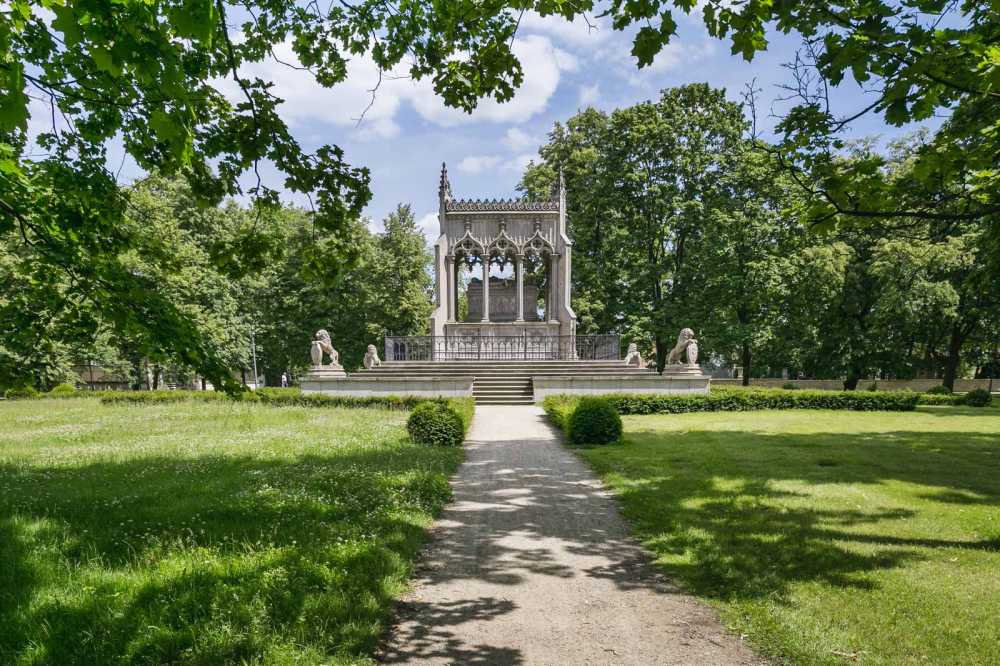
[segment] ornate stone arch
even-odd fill
[[[551,243],[542,235],[540,223],[536,220],[534,227],[534,234],[525,241],[521,247],[521,254],[527,256],[532,255],[540,257],[554,254],[554,249]]]
[[[507,233],[505,222],[501,221],[498,234],[489,244],[486,249],[486,253],[492,262],[493,255],[497,255],[504,258],[504,263],[509,258],[513,259],[521,250],[513,238]]]
[[[474,257],[479,257],[481,261],[485,261],[488,255],[486,249],[471,233],[469,229],[466,229],[465,234],[454,243],[452,251],[456,259],[464,257],[467,263],[471,263]]]

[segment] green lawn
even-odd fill
[[[416,447],[408,443],[403,425],[406,413],[372,409],[275,408],[245,403],[188,403],[136,407],[108,406],[86,399],[0,402],[0,664],[238,663],[295,664],[366,663],[385,625],[393,598],[403,589],[426,526],[450,495],[447,481],[462,456],[461,450]]]
[[[767,655],[798,664],[1000,664],[1000,408],[922,407],[916,413],[787,411],[625,417],[625,444],[581,451],[620,495],[637,534],[658,557],[663,570],[689,590],[716,605],[726,623]]]

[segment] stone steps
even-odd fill
[[[473,396],[476,404],[533,404],[533,385],[531,377],[517,377],[502,374],[498,376],[476,376],[473,386]]]

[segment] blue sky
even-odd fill
[[[309,74],[270,60],[245,71],[275,82],[275,93],[286,100],[281,110],[295,135],[308,151],[324,144],[342,145],[349,163],[371,168],[373,199],[365,213],[377,223],[400,202],[409,203],[429,238],[436,236],[437,186],[441,161],[447,162],[454,193],[460,197],[512,197],[524,165],[532,158],[554,124],[589,106],[607,111],[657,97],[659,89],[700,81],[724,89],[734,101],[751,79],[762,90],[759,122],[766,132],[775,122],[767,116],[773,102],[785,94],[777,85],[790,79],[782,64],[791,61],[800,43],[799,37],[770,34],[771,46],[749,63],[731,54],[727,43],[709,37],[697,15],[678,17],[678,34],[650,66],[639,71],[631,54],[633,32],[615,32],[602,20],[567,22],[562,18],[523,15],[513,49],[522,62],[526,79],[512,100],[502,105],[487,99],[471,114],[447,108],[434,94],[430,82],[407,79],[405,65],[383,79],[373,98],[371,91],[378,81],[378,73],[371,61],[361,57],[350,61],[348,80],[329,90],[318,86]],[[836,112],[847,115],[871,101],[855,83],[847,82],[831,93]],[[882,125],[877,115],[854,124],[853,134],[893,136],[902,130]],[[120,179],[126,182],[141,174],[126,160]],[[109,155],[110,168],[117,170],[122,161],[120,146]],[[275,52],[285,63],[296,60],[288,47],[278,47]],[[280,175],[265,169],[267,184],[280,188]],[[237,99],[237,91],[231,82],[219,82],[219,89]],[[48,110],[37,107],[38,117],[31,120],[44,126]],[[285,197],[304,206],[305,198]]]
[[[766,131],[775,121],[767,116],[774,101],[786,94],[776,86],[790,79],[782,64],[791,61],[800,42],[797,36],[771,35],[771,47],[749,63],[730,53],[728,44],[710,37],[696,16],[680,18],[678,35],[650,67],[639,70],[631,54],[632,34],[614,31],[598,20],[593,30],[585,23],[528,15],[522,19],[514,47],[524,66],[525,82],[511,101],[502,105],[487,100],[471,115],[447,108],[435,97],[428,83],[402,79],[384,80],[363,120],[356,122],[372,99],[369,91],[378,79],[375,68],[361,60],[352,63],[350,81],[327,91],[309,82],[306,75],[273,65],[264,70],[278,81],[278,95],[288,95],[293,130],[308,147],[327,141],[344,146],[348,161],[371,168],[373,199],[366,213],[377,222],[400,202],[410,203],[429,236],[436,234],[437,186],[441,161],[447,162],[454,194],[460,197],[512,197],[524,165],[533,156],[555,122],[562,121],[589,105],[608,111],[656,97],[660,89],[692,82],[705,82],[725,90],[734,101],[751,79],[762,89],[762,124]],[[867,94],[851,81],[832,92],[834,107],[845,113],[865,106]],[[855,135],[897,134],[900,130],[883,126],[877,116],[854,125]]]

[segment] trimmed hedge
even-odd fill
[[[603,396],[621,415],[721,411],[748,411],[768,409],[820,409],[866,411],[912,411],[918,403],[919,395],[914,393],[878,391],[828,391],[806,390],[757,389],[753,390],[713,390],[710,394],[686,395],[631,394],[608,394]],[[564,417],[574,409],[577,399],[570,396],[550,396],[543,401],[543,406],[558,426]]]
[[[962,404],[975,407],[985,407],[992,403],[992,395],[987,389],[974,389],[963,396]]]
[[[460,446],[464,440],[465,432],[465,425],[461,414],[444,400],[427,400],[416,406],[409,415],[406,425],[407,430],[413,442],[417,444],[431,446]]]
[[[952,394],[952,390],[946,386],[942,385],[939,385],[932,387],[926,391],[927,394],[936,395],[948,395]]]
[[[959,405],[963,404],[965,396],[960,394],[940,393],[915,393],[918,397],[918,404],[923,405]]]
[[[411,410],[421,403],[427,400],[427,398],[408,396],[387,396],[365,397],[338,396],[315,393],[303,393],[299,388],[262,388],[255,392],[262,403],[273,406],[339,407],[370,407],[403,410]]]
[[[9,400],[14,400],[35,399],[40,397],[39,391],[30,386],[24,386],[26,387],[14,388],[10,388],[5,391],[4,397]]]
[[[608,400],[597,397],[583,397],[576,405],[568,417],[568,435],[571,442],[575,444],[610,444],[620,441],[622,433],[622,422],[619,414]]]
[[[102,404],[143,404],[174,403],[194,400],[206,402],[227,399],[227,395],[221,392],[211,391],[177,390],[157,390],[153,391],[104,391],[100,399]]]
[[[256,401],[271,406],[337,407],[356,408],[381,408],[408,411],[431,399],[422,397],[400,396],[357,397],[304,393],[298,388],[265,388],[241,393],[237,400]],[[102,395],[101,402],[105,404],[148,404],[181,402],[190,400],[213,401],[231,399],[225,393],[213,391],[198,391],[176,390],[172,391],[109,391]],[[474,410],[474,400],[470,398],[452,398],[445,401],[461,418],[464,434],[470,426]]]

